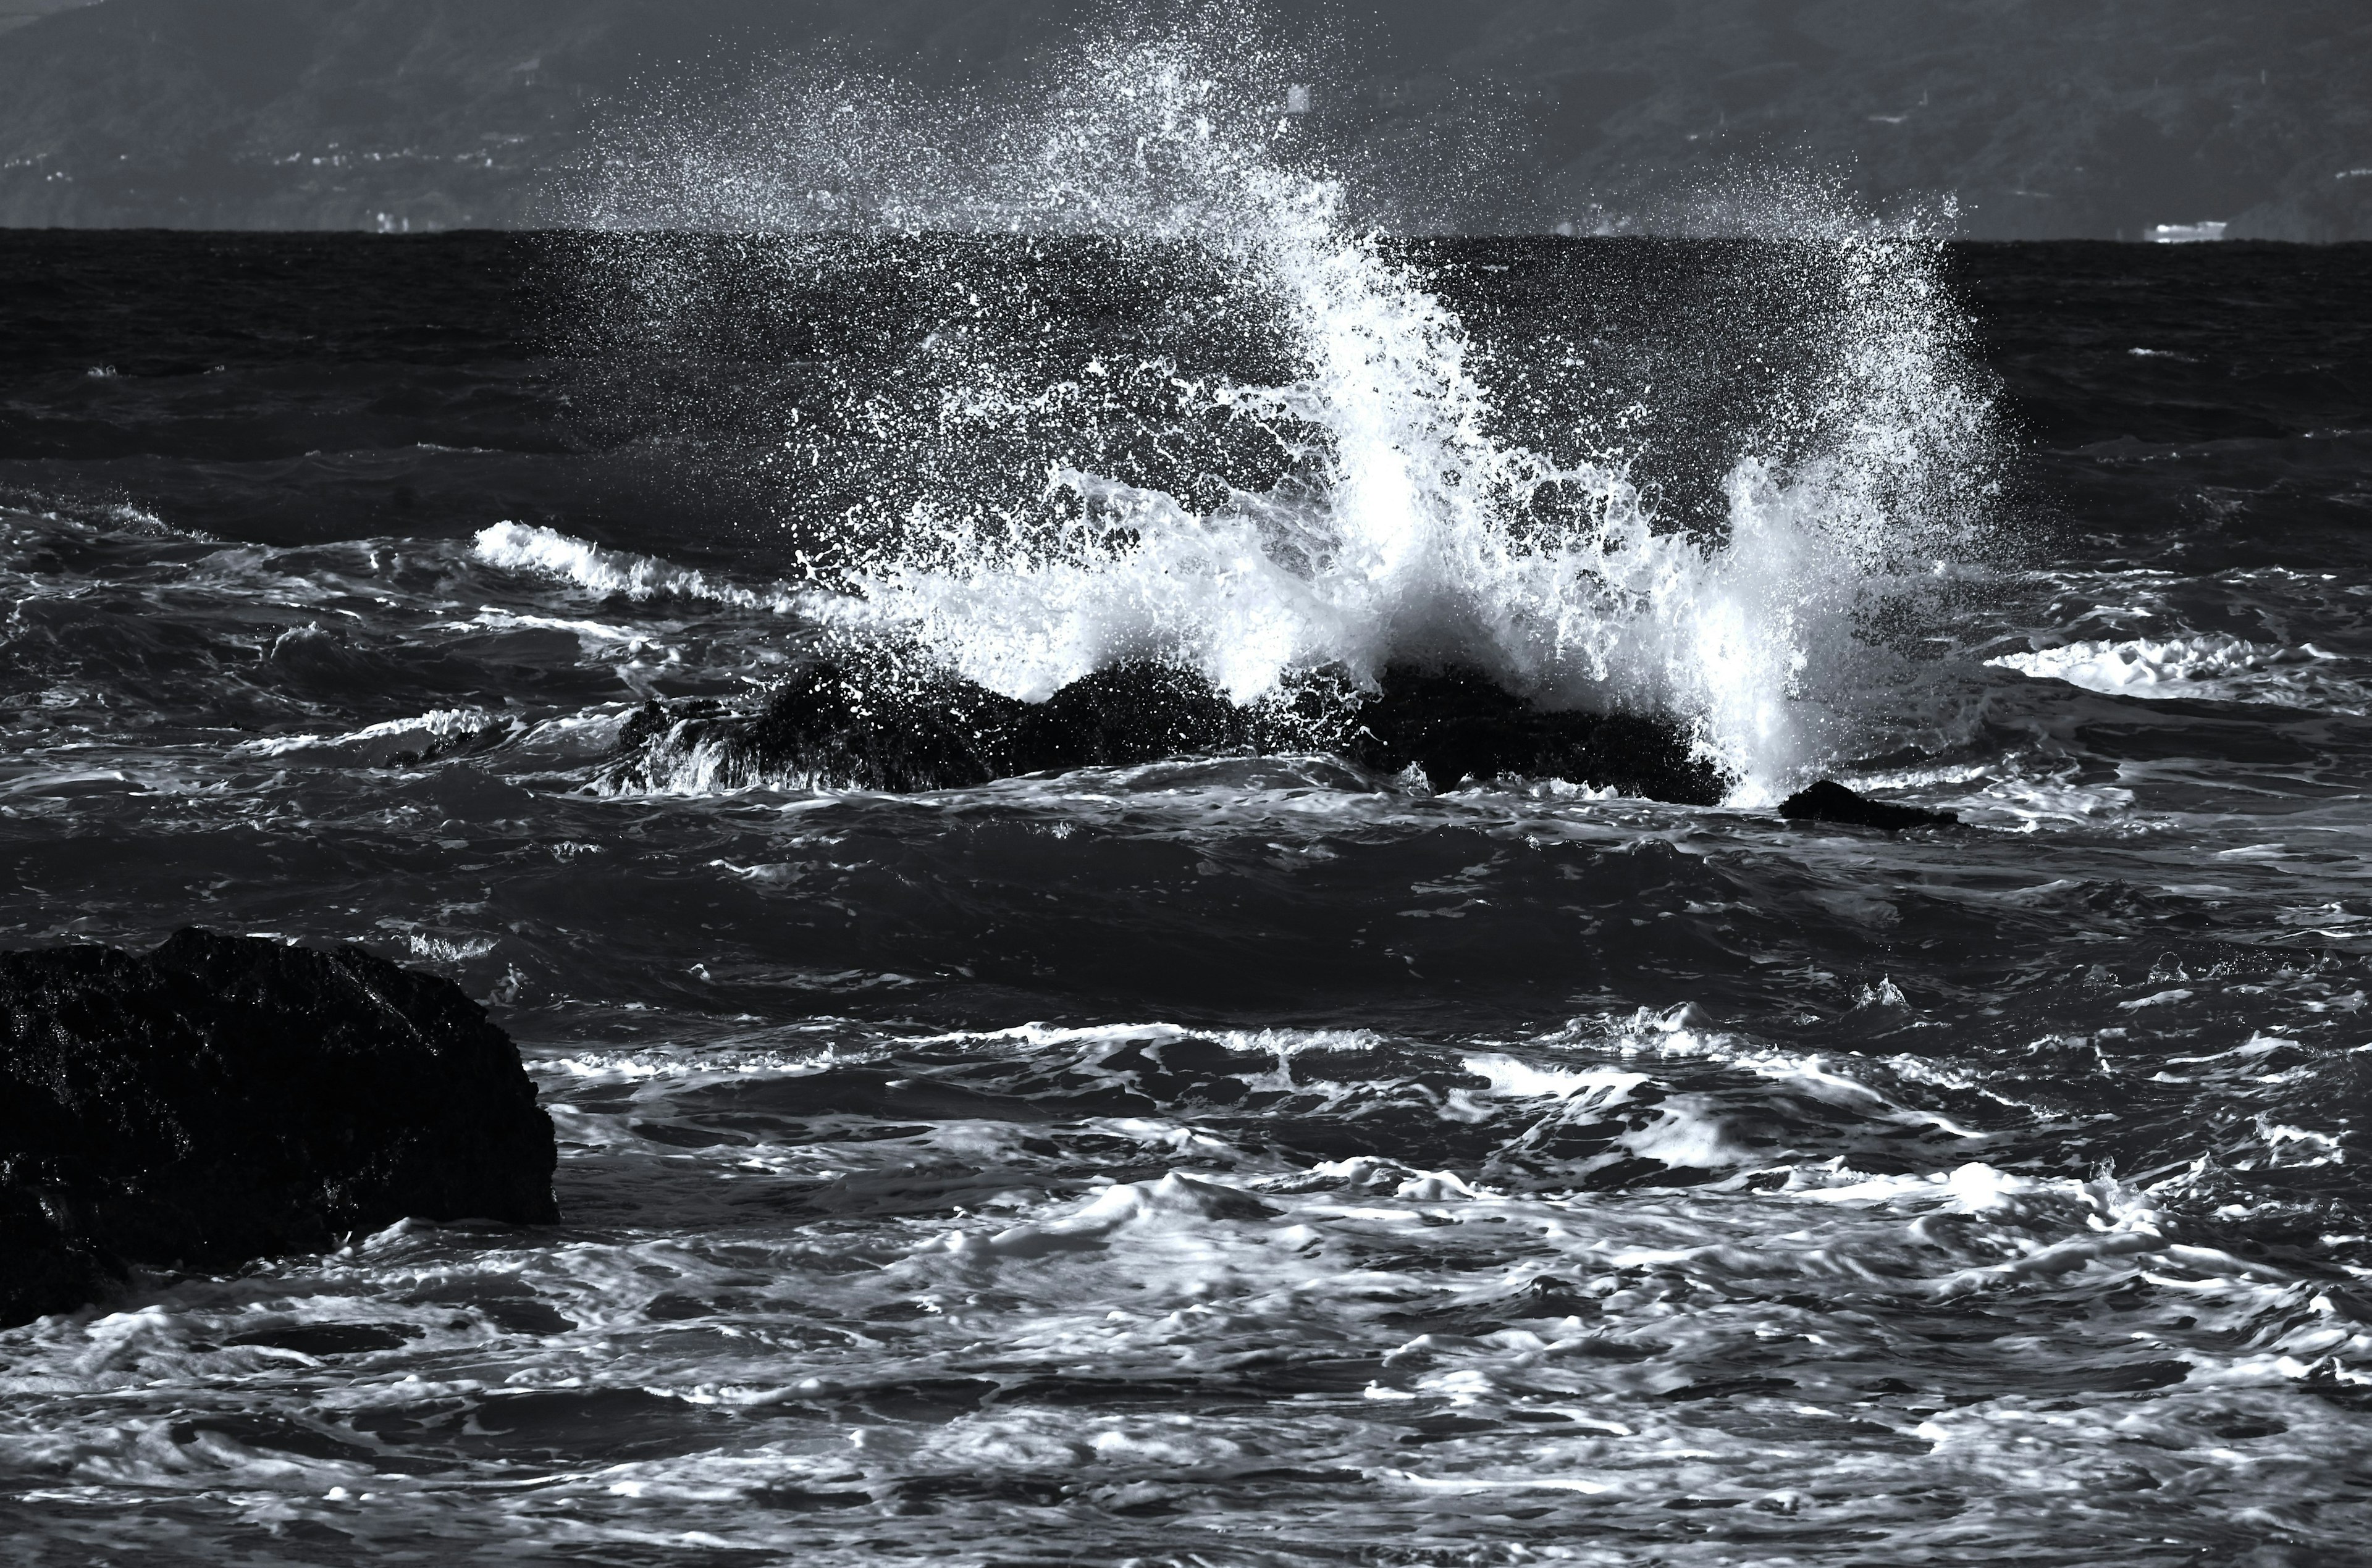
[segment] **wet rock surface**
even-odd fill
[[[1474,670],[1389,667],[1373,693],[1320,676],[1285,700],[1239,707],[1196,673],[1145,660],[1114,666],[1066,685],[1043,703],[1020,703],[949,674],[824,660],[804,668],[772,692],[762,711],[738,714],[715,703],[649,704],[620,732],[624,772],[642,782],[685,764],[714,770],[734,784],[768,780],[898,792],[968,787],[1003,777],[1096,766],[1123,766],[1197,755],[1328,749],[1378,773],[1420,769],[1436,790],[1503,775],[1551,778],[1684,804],[1717,804],[1725,790],[1718,770],[1692,754],[1687,733],[1669,720],[1646,715],[1544,712]]]
[[[0,954],[0,1325],[79,1307],[113,1286],[128,1265],[225,1269],[264,1255],[326,1249],[341,1235],[410,1218],[553,1222],[554,1135],[510,1040],[457,985],[348,947],[326,952],[192,928],[145,956],[94,945]]]
[[[1716,805],[1726,793],[1725,781],[1714,765],[1693,755],[1688,732],[1669,719],[1652,715],[1544,711],[1500,688],[1477,671],[1455,668],[1434,673],[1401,665],[1386,670],[1379,693],[1356,709],[1343,750],[1354,761],[1375,771],[1391,772],[1417,765],[1436,789],[1450,788],[1465,778],[1547,777],[1681,804]]]
[[[1790,820],[1824,822],[1870,827],[1891,830],[1915,827],[1958,825],[1959,818],[1953,813],[1929,810],[1870,799],[1833,781],[1821,781],[1786,798],[1778,808],[1781,816]]]

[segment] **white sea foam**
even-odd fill
[[[2329,1507],[2328,1456],[2361,1446],[2329,1389],[2364,1384],[2372,1343],[2343,1284],[2238,1256],[2173,1202],[2197,1170],[2146,1186],[1915,1150],[1890,1135],[1875,1171],[1841,1159],[1772,1167],[1775,1183],[1529,1191],[1467,1163],[1362,1155],[1303,1168],[1279,1154],[1273,1118],[1009,1120],[1010,1107],[898,1120],[832,1112],[802,1080],[876,1057],[883,1033],[813,1019],[799,1043],[764,1030],[724,1056],[669,1049],[540,1054],[573,1225],[542,1237],[407,1221],[327,1254],[148,1284],[137,1308],[56,1316],[5,1333],[0,1458],[63,1494],[130,1498],[120,1539],[152,1527],[159,1496],[221,1529],[297,1524],[449,1557],[493,1528],[625,1550],[664,1543],[852,1562],[850,1527],[879,1542],[1136,1540],[1108,1523],[1163,1499],[1224,1499],[1286,1541],[1382,1543],[1438,1526],[1444,1496],[1523,1493],[1525,1511],[1456,1516],[1457,1539],[1527,1550],[1615,1522],[1642,1539],[1668,1527],[1673,1500],[1736,1502],[1759,1532],[1853,1527],[1910,1556],[1971,1539],[1965,1508],[1934,1523],[1894,1501],[1941,1486],[2017,1513],[2014,1539],[2100,1524],[2099,1500],[2212,1488],[2314,1523],[2308,1540],[2343,1551],[2362,1515]],[[1509,1130],[1665,1069],[1745,1051],[1672,1011],[1633,1020],[1670,1059],[1616,1072],[1481,1049],[1458,1055],[1511,1099]],[[1053,1066],[1201,1036],[1176,1025],[1134,1022],[898,1038],[961,1065],[933,1088],[954,1092],[1003,1045]],[[1616,1147],[1711,1170],[1739,1160],[1688,1094]],[[1935,1352],[1936,1328],[1969,1313],[2011,1359]],[[1354,1478],[1336,1487],[1276,1483],[1278,1454]],[[2304,1161],[2322,1146],[2269,1121],[2265,1142]],[[522,1453],[544,1462],[533,1489],[510,1486]],[[726,1141],[698,1148],[665,1125],[713,1128]],[[2174,1511],[2151,1527],[2203,1533],[2198,1514]],[[1540,1515],[1561,1495],[1588,1499],[1588,1516]],[[1045,1524],[1047,1487],[1070,1504]]]
[[[2372,703],[2372,691],[2334,672],[2340,658],[2308,642],[2294,647],[2258,643],[2221,633],[2122,640],[2091,640],[1997,656],[1987,663],[2040,679],[2056,679],[2093,691],[2147,699],[2186,699],[2250,703],[2360,714]]]
[[[1632,1090],[1649,1081],[1646,1074],[1610,1069],[1578,1071],[1542,1066],[1498,1053],[1476,1053],[1466,1056],[1461,1063],[1467,1071],[1489,1081],[1494,1094],[1518,1097],[1546,1097],[1566,1099],[1580,1096],[1600,1105],[1618,1104],[1628,1098]]]
[[[498,726],[506,727],[516,722],[509,716],[480,707],[433,710],[416,716],[379,722],[337,735],[300,735],[268,738],[240,744],[233,749],[241,754],[273,757],[295,752],[392,741],[424,742],[444,741],[481,734]]]
[[[474,540],[474,553],[488,564],[572,583],[593,593],[641,600],[672,597],[746,610],[789,613],[803,598],[801,591],[784,587],[753,589],[647,556],[611,551],[546,528],[503,521],[481,530]]]

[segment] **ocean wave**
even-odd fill
[[[2095,692],[2153,700],[2181,699],[2258,703],[2360,714],[2372,710],[2372,690],[2334,671],[2346,661],[2309,642],[2294,647],[2251,642],[2228,633],[2199,633],[2157,639],[2091,640],[1997,656],[1985,662],[2038,679],[2055,679]]]
[[[383,752],[444,749],[516,731],[517,717],[477,707],[435,710],[414,716],[378,722],[339,734],[281,736],[244,742],[232,749],[235,754],[265,757],[280,757],[300,752],[363,747]]]
[[[783,586],[756,590],[648,556],[612,551],[546,528],[503,520],[477,533],[472,548],[478,559],[501,569],[529,573],[567,583],[601,596],[621,596],[636,601],[674,598],[781,615],[796,612],[809,597],[806,592]]]

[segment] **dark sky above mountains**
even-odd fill
[[[1757,168],[1815,169],[1879,207],[1922,193],[1956,193],[1961,231],[1975,238],[2137,237],[2152,224],[2223,221],[2235,238],[2372,238],[2372,3],[2345,0],[1383,0],[1372,5],[1272,6],[1280,32],[1333,39],[1313,92],[1313,118],[1387,168],[1401,145],[1463,147],[1461,225],[1517,230],[1665,223]],[[596,130],[659,85],[693,96],[799,62],[846,61],[936,89],[1010,90],[1060,62],[1078,30],[1114,13],[1066,0],[0,0],[0,224],[294,228],[504,226],[564,219],[564,170],[582,166]]]

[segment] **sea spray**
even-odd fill
[[[1262,701],[1322,669],[1370,689],[1388,664],[1471,667],[1545,707],[1658,712],[1686,725],[1745,803],[1767,799],[1827,761],[1876,749],[1919,719],[1925,671],[1910,656],[1922,596],[1982,546],[1993,447],[1991,409],[1960,366],[1962,327],[1940,279],[1935,226],[1794,215],[1739,250],[1739,266],[1794,303],[1788,374],[1758,386],[1738,417],[1680,459],[1719,478],[1715,516],[1672,516],[1634,462],[1661,440],[1649,385],[1644,427],[1576,407],[1552,426],[1512,433],[1470,330],[1417,256],[1348,218],[1355,192],[1298,145],[1270,60],[1206,36],[1090,45],[1025,102],[933,99],[881,82],[794,83],[729,135],[710,130],[618,150],[592,217],[632,235],[649,302],[696,293],[671,226],[734,229],[782,241],[742,252],[762,271],[874,264],[860,236],[902,233],[939,273],[947,323],[911,348],[903,398],[867,401],[874,454],[833,552],[836,592],[810,595],[809,612],[849,636],[906,647],[1000,694],[1035,702],[1098,669],[1148,657],[1192,668],[1242,704]],[[1092,247],[1105,267],[1183,276],[1238,335],[1262,341],[1246,375],[1192,373],[1167,354],[1068,354],[1058,312],[1015,275],[983,285],[976,249],[994,235]],[[810,453],[782,482],[808,485],[838,454],[808,425],[783,444]],[[1110,458],[1145,445],[1211,458],[1117,472]],[[1152,404],[1169,424],[1116,438]]]

